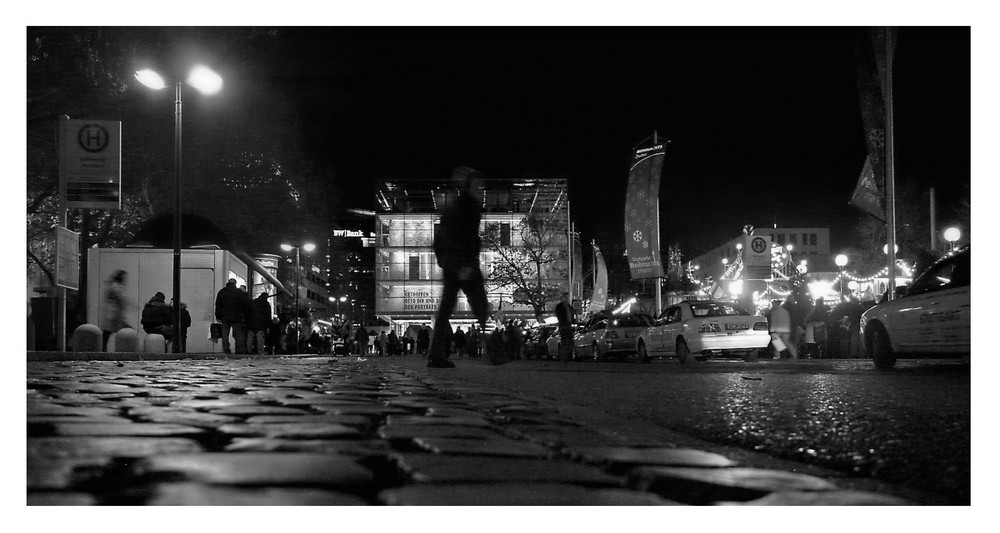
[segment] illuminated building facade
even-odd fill
[[[440,218],[440,210],[456,199],[456,192],[448,180],[399,180],[381,182],[378,195],[379,211],[376,215],[375,282],[375,310],[379,318],[402,327],[412,323],[428,324],[432,322],[438,306],[442,289],[442,272],[438,266],[433,249],[434,233]],[[483,190],[483,209],[480,233],[490,224],[498,230],[501,246],[523,246],[517,225],[531,213],[545,214],[556,219],[552,244],[559,259],[543,268],[541,275],[543,284],[560,285],[565,291],[569,284],[569,243],[567,236],[570,212],[565,179],[485,179]],[[513,304],[512,289],[492,289],[487,282],[487,295],[494,311],[501,303],[505,318],[534,319],[534,311],[529,305]],[[453,326],[465,326],[474,323],[474,317],[464,294],[460,293],[452,321]],[[483,277],[488,280],[496,254],[485,246],[480,255]]]

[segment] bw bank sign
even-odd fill
[[[119,209],[121,197],[121,121],[106,121],[72,120],[65,117],[60,124],[60,186],[68,208]]]

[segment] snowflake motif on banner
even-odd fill
[[[597,294],[599,295],[597,296],[602,296],[604,295],[604,291],[603,288],[598,288]]]
[[[869,142],[876,148],[881,148],[884,146],[885,140],[884,138],[885,134],[884,130],[875,128],[869,129]]]
[[[649,244],[648,241],[643,241],[642,243],[642,247],[645,249],[647,249],[649,248]]]
[[[631,221],[629,220],[628,219],[625,223],[625,230],[626,232],[631,231]]]
[[[649,209],[654,209],[656,205],[656,203],[655,199],[651,198],[647,200],[647,205]]]
[[[641,190],[637,192],[637,197],[640,199],[645,199],[646,197],[646,191]]]
[[[633,239],[637,242],[638,242],[642,241],[643,237],[643,235],[641,231],[637,230],[633,233]]]

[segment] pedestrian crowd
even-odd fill
[[[771,340],[770,347],[776,357],[792,359],[862,358],[860,338],[860,320],[865,308],[855,295],[830,309],[822,297],[812,301],[807,294],[792,291],[785,300],[773,300],[767,315]]]

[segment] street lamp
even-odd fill
[[[949,242],[951,247],[951,251],[953,252],[955,247],[955,243],[961,238],[961,231],[956,227],[951,227],[945,230],[944,235],[945,240]]]
[[[845,266],[848,264],[848,257],[843,254],[838,254],[835,259],[835,263],[840,269],[840,288],[841,298],[843,298],[844,291],[843,268]]]
[[[295,253],[296,286],[295,299],[295,309],[294,314],[296,335],[295,346],[297,351],[298,349],[300,338],[299,305],[300,281],[300,249],[311,253],[315,248],[315,244],[311,243],[305,243],[303,244],[281,244],[280,246],[284,251],[288,252],[294,249]]]
[[[173,301],[176,302],[173,319],[177,333],[181,322],[181,237],[182,233],[181,218],[182,196],[181,192],[182,172],[182,83],[178,80],[175,84],[174,160],[175,171],[174,188],[173,265]],[[222,88],[222,78],[205,66],[196,66],[191,71],[187,83],[208,96],[217,92]],[[148,88],[157,90],[165,88],[167,84],[157,72],[148,69],[135,72],[135,79]],[[176,341],[171,344],[173,353],[180,353],[180,343]]]

